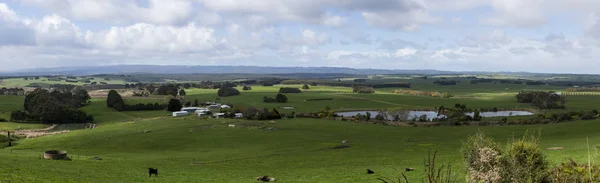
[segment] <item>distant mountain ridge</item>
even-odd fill
[[[158,74],[244,74],[275,74],[298,73],[329,73],[373,75],[374,74],[473,74],[492,73],[490,72],[462,72],[450,71],[428,70],[398,70],[376,69],[363,69],[339,67],[277,67],[255,66],[192,66],[170,65],[110,65],[108,66],[92,66],[70,67],[44,68],[23,70],[11,72],[0,72],[0,76],[22,76],[45,75],[87,75],[110,74],[133,74],[137,73]]]

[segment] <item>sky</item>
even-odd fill
[[[244,65],[267,66],[322,66],[387,69],[431,69],[457,71],[511,71],[600,74],[600,1],[595,0],[371,0],[0,0],[0,71],[12,71],[35,68],[135,64],[168,65]]]

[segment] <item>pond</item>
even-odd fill
[[[481,111],[480,116],[485,117],[492,117],[513,116],[522,116],[533,115],[533,113],[526,111],[498,111],[496,112],[482,112]],[[426,115],[429,120],[436,118],[444,117],[444,115],[440,115],[435,111],[402,111],[402,116],[406,116],[409,120],[416,116],[418,117],[422,115]],[[376,111],[350,111],[346,112],[336,112],[335,114],[341,115],[345,117],[357,116],[355,115],[360,114],[364,115],[367,112],[371,113],[371,118],[375,118],[379,113]],[[388,119],[392,119],[394,118],[392,114],[388,114]],[[467,115],[472,116],[475,114],[472,112],[468,113],[464,113]]]

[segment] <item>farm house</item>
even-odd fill
[[[181,116],[187,116],[188,114],[188,112],[186,111],[176,111],[178,112],[174,112],[173,111],[172,116],[176,117]]]

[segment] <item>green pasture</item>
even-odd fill
[[[11,182],[111,182],[252,182],[254,177],[264,175],[276,177],[281,182],[377,182],[376,177],[399,175],[397,170],[413,166],[417,171],[407,173],[411,180],[418,181],[423,172],[423,160],[429,151],[439,150],[438,163],[450,163],[462,182],[465,172],[460,151],[461,140],[480,130],[502,141],[517,137],[527,130],[542,130],[541,146],[552,163],[562,162],[572,157],[579,161],[587,160],[587,140],[588,136],[596,158],[595,149],[600,143],[600,137],[595,129],[600,128],[600,120],[533,126],[405,128],[327,120],[303,119],[277,120],[275,124],[263,122],[236,120],[202,120],[191,117],[177,118],[166,117],[161,119],[143,120],[108,124],[93,130],[80,130],[64,134],[18,141],[16,146],[0,150],[0,180]],[[38,156],[47,149],[66,149],[74,161],[61,161],[41,160]],[[159,168],[159,178],[147,178],[147,167]],[[348,140],[351,148],[334,149],[344,139]],[[251,127],[263,125],[275,127],[276,131],[268,131]],[[376,171],[376,175],[366,175],[366,168]],[[544,150],[550,147],[565,147],[561,150]],[[99,161],[85,159],[98,156],[104,159]],[[228,123],[238,124],[235,128],[226,127]],[[142,132],[150,129],[149,133]]]
[[[600,146],[600,120],[584,121],[542,125],[422,127],[401,127],[318,119],[297,118],[272,122],[223,119],[201,119],[193,116],[183,117],[172,117],[165,111],[118,112],[106,107],[105,99],[92,99],[91,103],[81,109],[94,117],[99,126],[95,129],[75,130],[65,134],[18,140],[13,147],[0,149],[0,182],[254,182],[255,177],[265,175],[276,177],[279,182],[358,182],[362,183],[379,182],[376,178],[382,176],[395,177],[407,166],[417,170],[406,174],[412,182],[420,182],[423,171],[423,160],[429,151],[439,150],[438,164],[450,163],[460,181],[464,181],[465,169],[460,151],[461,141],[470,135],[482,130],[502,143],[529,130],[541,130],[541,147],[553,165],[571,158],[582,162],[586,161],[589,152],[594,161],[598,157],[597,150]],[[317,112],[327,105],[337,110],[381,109],[385,108],[432,109],[441,105],[452,106],[457,103],[465,104],[471,108],[531,108],[529,104],[517,104],[514,95],[522,89],[536,89],[561,91],[566,88],[502,84],[461,84],[454,86],[441,86],[432,84],[433,80],[423,80],[414,83],[412,90],[450,92],[457,97],[447,99],[419,96],[412,96],[390,93],[392,89],[378,89],[375,94],[355,94],[347,87],[313,86],[299,94],[287,94],[288,103],[262,103],[263,96],[275,97],[280,87],[303,87],[300,85],[252,86],[252,90],[245,91],[239,86],[240,96],[220,97],[220,103],[230,103],[235,106],[264,108],[295,107],[295,112]],[[598,107],[600,96],[567,96],[567,110],[590,110]],[[0,117],[8,119],[11,111],[21,109],[24,97],[14,96],[0,96]],[[216,89],[186,89],[185,101],[213,101],[217,98]],[[51,161],[38,158],[44,150],[58,149],[67,150],[73,161]],[[144,103],[166,103],[166,97],[128,97],[124,99],[127,104]],[[18,128],[36,128],[44,126],[13,123],[0,123],[0,131]],[[159,178],[148,178],[147,167],[159,168]],[[335,149],[343,139],[349,140],[349,148]],[[374,170],[376,175],[366,175],[366,168]],[[551,147],[565,147],[560,150],[545,150]],[[308,100],[329,98],[333,100],[310,101]],[[92,157],[100,157],[104,160],[88,160]],[[266,130],[261,127],[273,127],[277,130]],[[292,110],[278,109],[284,114]],[[236,124],[233,129],[227,124]]]

